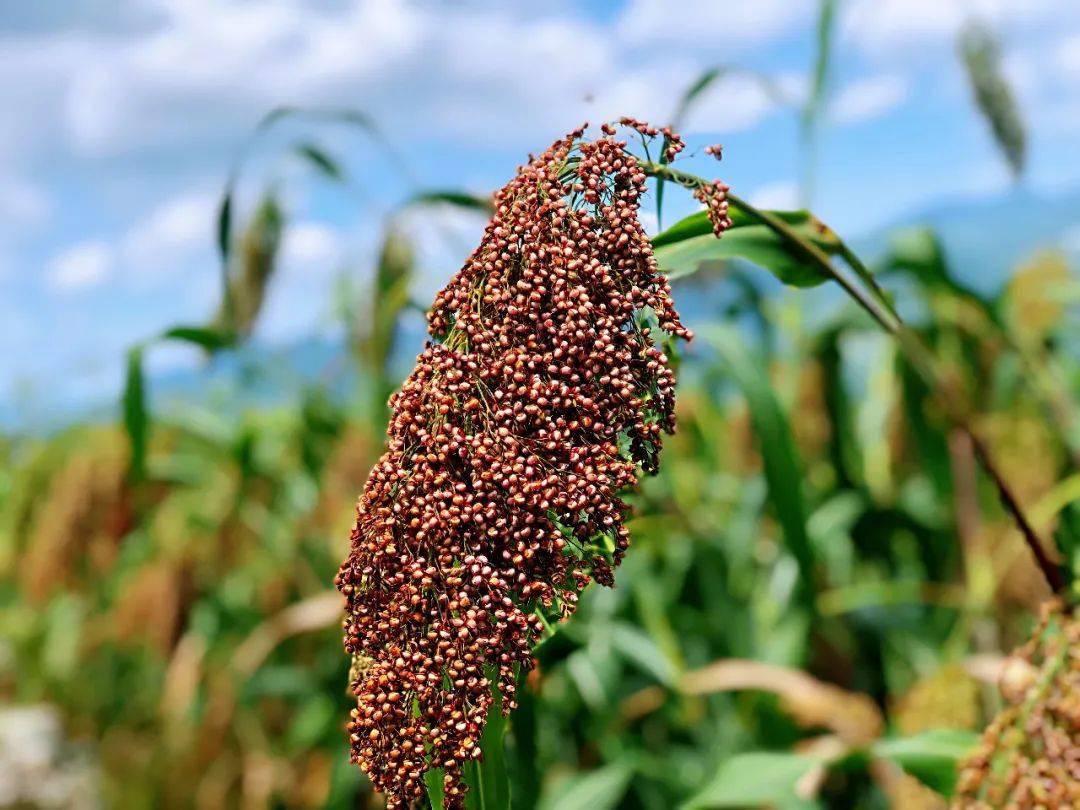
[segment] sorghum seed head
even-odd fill
[[[1040,622],[1031,640],[1012,655],[1004,669],[1000,686],[1006,705],[983,734],[979,748],[962,764],[953,806],[959,810],[1005,807],[1021,810],[1080,807],[1080,609],[1067,607],[1055,599],[1044,607]]]
[[[372,470],[359,504],[349,554],[336,581],[346,598],[345,647],[363,663],[352,683],[358,708],[348,726],[353,756],[394,808],[424,797],[424,772],[443,768],[448,806],[463,803],[462,768],[480,755],[479,741],[498,688],[504,712],[514,707],[518,673],[533,668],[532,649],[544,626],[536,611],[572,613],[579,593],[592,579],[608,586],[629,542],[621,491],[633,486],[640,470],[655,471],[663,433],[674,429],[674,374],[656,338],[692,337],[680,321],[637,214],[647,177],[608,124],[599,140],[582,140],[583,127],[528,162],[495,198],[495,212],[477,249],[436,299],[427,319],[431,338],[401,390],[393,396],[387,451]],[[719,183],[708,197],[711,212],[727,212]],[[660,131],[626,118],[622,123],[651,138]],[[663,131],[672,158],[683,146],[677,135]]]

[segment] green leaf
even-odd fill
[[[234,306],[230,281],[230,259],[232,243],[233,195],[234,178],[229,178],[219,208],[217,220],[217,242],[220,259],[221,301],[219,318],[223,323],[230,324],[234,321]]]
[[[217,240],[219,252],[223,264],[228,264],[231,242],[232,216],[232,189],[228,186],[220,203],[217,221]]]
[[[608,810],[620,806],[634,773],[634,766],[627,762],[614,762],[587,773],[573,777],[561,783],[550,796],[546,795],[540,801],[539,810]]]
[[[832,45],[835,23],[836,0],[821,0],[817,25],[815,60],[810,94],[805,113],[807,119],[812,122],[817,119],[824,106],[827,93],[832,51]]]
[[[124,427],[127,434],[130,447],[129,475],[135,482],[145,479],[149,423],[147,407],[143,366],[144,345],[140,344],[131,348],[128,353],[125,384],[122,401]]]
[[[981,310],[991,322],[998,323],[1000,318],[988,301],[970,287],[957,280],[950,267],[943,244],[935,232],[926,227],[912,227],[896,231],[890,238],[889,249],[882,262],[882,271],[903,274],[913,278],[926,293],[947,292],[966,299]]]
[[[379,132],[372,117],[358,109],[343,107],[306,107],[291,105],[281,105],[270,110],[260,119],[255,128],[256,134],[266,131],[279,121],[288,118],[318,120],[342,123],[357,126],[366,130],[373,134]]]
[[[83,636],[84,625],[89,613],[82,597],[74,594],[64,593],[50,601],[44,613],[45,625],[45,633],[41,643],[41,661],[44,671],[53,679],[66,679],[73,675],[78,665]]]
[[[272,109],[262,116],[234,159],[225,183],[217,219],[217,241],[222,267],[222,297],[221,318],[224,323],[232,323],[234,315],[233,291],[229,272],[232,247],[232,230],[234,215],[234,197],[247,159],[265,133],[280,121],[291,118],[344,124],[361,129],[378,143],[387,157],[398,163],[392,145],[382,134],[371,117],[361,111],[349,108],[280,106]],[[322,172],[341,180],[341,169],[323,150],[310,144],[301,144],[296,150],[313,162]]]
[[[611,641],[614,648],[620,655],[646,673],[652,676],[661,684],[673,686],[676,680],[676,671],[664,653],[648,634],[632,624],[620,621],[614,623],[611,632]]]
[[[344,179],[344,173],[340,166],[327,152],[317,145],[307,142],[298,144],[295,148],[296,153],[308,161],[320,172],[331,180],[340,181]]]
[[[822,761],[812,757],[791,753],[754,752],[736,755],[724,761],[711,781],[699,792],[681,806],[683,810],[699,810],[705,808],[735,808],[784,805],[788,806],[799,799],[795,791],[798,781]]]
[[[316,693],[304,701],[294,716],[285,734],[285,738],[292,752],[306,752],[335,730],[336,712],[337,708],[333,700],[323,694]]]
[[[488,215],[492,213],[493,207],[492,198],[455,190],[432,190],[418,193],[410,197],[403,205],[407,206],[439,204],[446,204]]]
[[[884,262],[884,268],[888,271],[907,273],[925,287],[931,289],[942,288],[953,289],[955,285],[948,268],[942,244],[936,234],[928,228],[914,227],[897,231],[890,238],[889,249]]]
[[[839,324],[831,327],[820,333],[815,342],[814,354],[824,377],[823,392],[825,408],[830,423],[829,440],[829,459],[838,482],[846,489],[854,486],[863,480],[861,465],[862,461],[855,429],[855,408],[844,377],[844,366],[842,354],[842,342],[846,324]]]
[[[693,237],[713,234],[713,229],[706,210],[701,210],[680,220],[651,239],[654,249],[674,244]],[[758,224],[756,220],[740,208],[732,207],[729,212],[733,229],[749,225]],[[789,212],[773,211],[771,213],[789,224],[797,224],[812,216],[803,211],[793,211]]]
[[[401,318],[409,303],[409,293],[414,271],[414,254],[410,239],[399,229],[391,225],[385,235],[376,270],[374,285],[366,314],[368,322],[366,333],[357,337],[357,347],[365,363],[365,369],[372,379],[375,413],[382,413],[391,388],[389,363],[394,351]]]
[[[785,544],[798,563],[800,574],[800,591],[812,606],[813,600],[814,560],[806,527],[807,514],[802,494],[803,477],[799,458],[789,421],[774,393],[768,375],[767,363],[751,351],[737,331],[727,327],[714,327],[703,332],[711,344],[718,351],[746,399],[755,435],[759,443],[770,500],[781,527]]]
[[[1026,160],[1027,139],[1025,126],[1012,90],[1003,69],[999,43],[994,33],[981,24],[974,22],[961,31],[958,44],[977,107],[989,124],[994,138],[1014,177],[1019,177],[1023,172]]]
[[[719,240],[714,235],[706,212],[702,211],[685,218],[652,239],[660,269],[672,279],[691,275],[707,263],[736,258],[746,259],[771,272],[783,283],[797,287],[812,287],[828,281],[829,277],[801,251],[770,228],[737,209],[732,208],[732,225]],[[830,256],[841,251],[842,243],[830,229],[806,211],[771,212]]]
[[[979,737],[973,732],[950,729],[928,731],[911,737],[883,739],[874,744],[871,750],[874,755],[895,762],[906,771],[937,791],[947,796],[951,794],[955,786],[958,762],[971,752],[978,743]]]
[[[431,810],[442,810],[444,799],[444,787],[443,783],[444,771],[441,769],[431,769],[425,772],[424,779]]]
[[[268,191],[263,197],[243,233],[238,260],[227,278],[227,292],[216,321],[222,332],[234,331],[245,338],[253,330],[264,303],[268,284],[276,271],[285,223],[285,214],[273,193]]]
[[[237,340],[237,336],[235,332],[209,327],[187,326],[176,326],[164,331],[161,335],[161,339],[174,340],[190,343],[198,346],[211,353],[233,346]]]
[[[816,182],[820,122],[827,105],[830,72],[831,68],[836,5],[836,0],[819,0],[819,11],[816,30],[816,45],[810,90],[802,109],[800,119],[801,127],[803,176],[800,190],[802,202],[808,205],[813,198]]]
[[[505,734],[508,723],[502,712],[502,699],[497,686],[492,685],[494,700],[489,711],[485,728],[481,739],[482,761],[468,761],[464,770],[469,791],[466,795],[467,810],[507,810],[510,806],[510,790],[505,757]]]

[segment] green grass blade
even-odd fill
[[[806,527],[807,513],[802,494],[803,480],[801,465],[789,421],[774,393],[767,372],[767,362],[753,354],[737,331],[726,327],[714,327],[703,332],[711,345],[715,347],[746,399],[754,430],[761,452],[770,500],[781,527],[785,545],[798,563],[800,574],[800,591],[807,605],[813,605],[814,560]]]
[[[502,699],[497,687],[493,685],[494,700],[489,711],[487,722],[480,743],[482,754],[482,760],[469,762],[465,769],[465,780],[469,788],[466,798],[467,810],[507,810],[510,806],[510,788],[506,764],[505,747],[505,736],[509,719],[502,714]]]
[[[146,391],[143,364],[144,345],[140,344],[129,350],[127,358],[125,386],[122,399],[123,421],[130,446],[129,477],[134,481],[142,481],[146,476],[146,459],[149,430],[149,418],[146,399]]]

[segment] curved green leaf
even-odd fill
[[[295,148],[297,154],[309,162],[320,172],[330,179],[340,182],[344,177],[344,172],[340,165],[322,148],[310,142],[299,143]]]
[[[235,332],[210,327],[188,326],[176,326],[162,332],[160,338],[166,340],[176,340],[193,344],[211,353],[230,347],[236,344],[238,337]]]
[[[539,804],[540,810],[609,810],[618,806],[624,797],[634,772],[633,766],[627,762],[614,762],[588,773],[569,779],[558,788],[553,795],[544,797]]]
[[[673,279],[691,275],[707,263],[734,258],[745,259],[771,272],[783,283],[798,287],[816,286],[830,280],[822,269],[775,231],[737,208],[731,210],[732,225],[719,240],[715,237],[706,212],[702,211],[685,218],[652,239],[657,260],[662,271]],[[831,230],[807,211],[771,212],[827,254],[834,255],[841,251],[842,243]]]
[[[699,792],[681,806],[681,810],[703,810],[707,808],[741,808],[765,806],[789,806],[799,800],[796,790],[797,783],[812,769],[822,764],[822,760],[800,754],[777,752],[754,752],[734,756],[724,761],[711,781]]]
[[[403,207],[416,205],[447,204],[468,210],[472,210],[488,216],[493,210],[492,198],[455,190],[432,190],[418,193],[412,196],[405,202]]]
[[[956,783],[958,762],[971,752],[978,743],[979,736],[973,732],[951,729],[941,729],[928,731],[914,736],[902,738],[888,738],[875,743],[871,750],[874,755],[894,762],[909,773],[944,795],[951,795]]]

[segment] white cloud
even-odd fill
[[[761,208],[779,210],[788,210],[797,208],[799,195],[797,183],[789,179],[768,184],[757,189],[749,195],[751,202],[756,206]]]
[[[1007,54],[1004,63],[1006,75],[1018,98],[1029,129],[1038,136],[1048,137],[1073,134],[1080,130],[1080,33],[1065,33],[1045,38],[1023,49],[1018,49]]]
[[[1065,229],[1060,238],[1060,244],[1063,249],[1071,253],[1080,254],[1080,221]]]
[[[331,280],[347,275],[365,284],[371,281],[378,251],[377,224],[365,219],[337,228],[321,222],[303,220],[287,223],[283,236],[278,268],[257,327],[259,338],[272,343],[279,343],[317,333],[335,325],[330,315],[336,309],[330,304]]]
[[[759,0],[741,3],[710,0],[687,0],[674,4],[666,0],[630,0],[618,24],[618,34],[633,44],[665,42],[678,44],[682,47],[707,46],[714,51],[742,50],[785,33],[811,18],[816,4],[807,0]]]
[[[855,81],[840,89],[831,105],[830,116],[832,121],[838,124],[855,124],[874,119],[888,112],[905,101],[910,93],[910,81],[900,74],[882,74]]]
[[[191,260],[195,254],[208,252],[212,242],[213,227],[217,198],[212,194],[200,192],[189,192],[164,203],[131,226],[122,239],[120,250],[129,279],[141,284],[160,280],[173,274]]]
[[[140,28],[117,34],[87,29],[26,35],[10,53],[0,54],[0,100],[21,111],[32,103],[35,127],[0,121],[0,147],[10,138],[32,153],[43,130],[77,157],[109,157],[144,149],[159,153],[213,143],[223,149],[236,143],[264,111],[277,104],[332,104],[353,98],[394,134],[417,135],[434,130],[475,143],[548,137],[589,119],[627,114],[656,117],[670,114],[674,90],[692,81],[721,42],[725,49],[757,46],[812,19],[813,0],[763,0],[749,4],[719,4],[706,0],[682,4],[677,12],[658,0],[632,0],[612,28],[562,7],[546,12],[510,5],[483,10],[469,4],[420,5],[404,0],[358,0],[314,7],[301,2],[236,3],[223,0],[141,1],[155,13],[140,15]],[[765,105],[759,89],[732,81],[725,93],[725,111],[713,118],[735,130],[757,122]],[[682,43],[708,46],[692,53]],[[32,87],[24,92],[23,76],[31,76]]]
[[[287,226],[284,234],[281,255],[281,264],[286,267],[302,269],[306,272],[315,271],[323,273],[331,273],[337,269],[336,265],[341,261],[340,238],[333,229],[320,223],[310,222],[300,222]]]
[[[958,31],[970,20],[977,19],[992,25],[1005,27],[1011,32],[1018,29],[1047,24],[1059,25],[1067,20],[1080,18],[1077,6],[1070,0],[936,0],[850,0],[841,19],[845,38],[867,54],[877,57],[900,58],[907,62],[919,62],[926,59],[926,48],[951,50]]]
[[[109,245],[102,241],[95,240],[80,243],[58,254],[48,265],[46,280],[52,290],[61,293],[70,293],[82,291],[99,285],[107,279],[114,263],[114,254]]]
[[[687,120],[682,127],[685,135],[701,132],[731,132],[744,131],[757,125],[777,108],[778,101],[759,79],[746,74],[733,74],[719,80],[698,98]],[[799,76],[786,74],[777,78],[775,82],[783,96],[794,99],[801,97],[805,91],[805,81]]]
[[[86,155],[114,154],[143,145],[161,146],[245,130],[269,107],[283,103],[318,105],[355,97],[391,131],[422,126],[474,137],[523,126],[565,126],[568,99],[579,98],[601,78],[618,74],[611,38],[582,18],[549,16],[525,18],[462,7],[419,7],[401,0],[364,0],[321,12],[295,4],[242,4],[205,0],[163,6],[168,20],[151,34],[120,41],[93,41],[94,56],[73,70],[63,97],[62,121],[76,148]]]
[[[52,212],[52,200],[46,191],[37,185],[11,178],[0,181],[0,219],[9,227],[14,224],[19,227],[37,226]]]
[[[1080,79],[1080,34],[1074,34],[1061,40],[1054,49],[1055,60],[1057,68],[1064,72],[1073,81]]]

